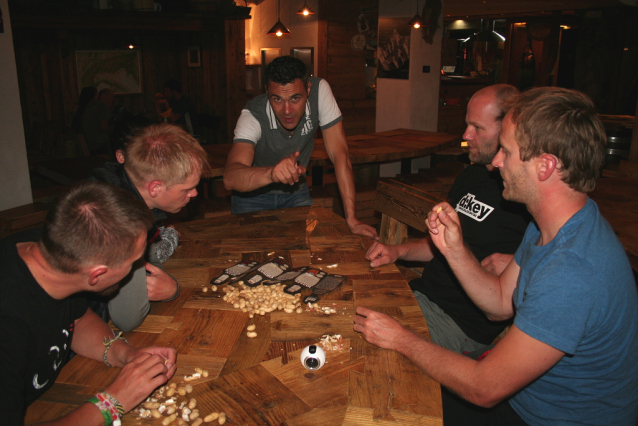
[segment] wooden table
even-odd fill
[[[440,386],[401,355],[366,343],[353,329],[352,318],[357,306],[366,306],[389,314],[419,334],[429,337],[426,323],[406,281],[393,264],[371,270],[364,256],[372,240],[350,233],[343,218],[318,206],[225,216],[178,224],[182,237],[177,251],[165,265],[168,272],[177,277],[181,284],[180,297],[172,302],[152,304],[151,313],[140,328],[126,336],[133,345],[168,345],[178,350],[178,370],[171,382],[180,382],[197,367],[208,370],[209,377],[191,382],[202,415],[215,411],[224,411],[228,417],[227,425],[442,425]],[[336,314],[325,315],[306,309],[300,314],[277,311],[250,319],[247,314],[223,301],[221,288],[216,292],[201,290],[226,267],[247,259],[263,262],[282,256],[291,267],[312,265],[328,272],[347,275],[349,279],[342,287],[323,297],[319,304],[336,309]],[[57,416],[73,408],[111,381],[119,371],[76,356],[62,371],[55,386],[28,410],[27,421],[40,421]],[[327,365],[316,371],[305,370],[299,359],[302,347],[316,343],[325,334],[342,334],[345,348],[327,352]],[[162,420],[139,419],[135,413],[124,416],[123,425],[148,424],[160,425]],[[257,338],[247,338],[246,326],[255,323]]]
[[[413,158],[427,156],[438,151],[458,144],[461,140],[460,136],[443,133],[430,132],[407,129],[398,129],[390,131],[347,137],[351,162],[355,164],[375,163],[404,160],[406,162],[404,168],[409,167],[409,161]],[[71,185],[85,179],[94,168],[102,166],[106,160],[103,156],[90,156],[65,159],[49,160],[37,163],[32,167],[35,171],[63,185]],[[223,175],[228,154],[233,143],[221,144],[203,145],[209,156],[209,162],[211,166],[210,178],[217,178]],[[321,180],[322,167],[332,165],[324,146],[322,138],[317,140],[308,166],[313,167],[313,180],[317,179]],[[408,169],[405,173],[411,173]]]
[[[460,144],[462,138],[456,135],[407,129],[394,129],[396,130],[347,137],[350,159],[353,164],[377,163],[406,160],[430,155],[440,150]],[[203,145],[209,155],[209,159],[212,169],[211,177],[217,177],[223,175],[226,159],[232,144],[219,144],[215,145]],[[322,139],[317,139],[310,159],[309,166],[319,168],[332,165],[327,153]]]

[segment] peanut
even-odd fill
[[[257,337],[257,333],[255,332],[247,332],[247,337],[252,338],[253,338]]]
[[[162,425],[167,426],[171,423],[177,418],[177,414],[175,413],[167,417],[162,421]]]
[[[219,415],[218,419],[218,423],[221,425],[225,424],[226,420],[226,414],[224,412],[220,412]]]
[[[212,412],[204,418],[204,422],[208,423],[218,419],[219,415],[219,413],[217,412]]]
[[[256,326],[255,324],[252,324],[247,326],[247,331],[251,331],[255,330]]]

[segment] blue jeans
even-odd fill
[[[303,185],[300,190],[293,193],[285,194],[261,194],[250,197],[242,197],[234,195],[231,198],[231,214],[238,214],[264,210],[268,210],[295,207],[308,206],[314,205],[307,185]]]

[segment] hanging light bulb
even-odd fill
[[[419,15],[418,10],[418,0],[417,1],[417,6],[416,15],[409,21],[407,25],[418,29],[419,28],[424,25],[423,18]]]
[[[307,4],[306,0],[305,2],[304,0],[304,5],[301,7],[297,13],[298,14],[300,14],[306,16],[313,14],[315,14],[314,13]]]
[[[278,20],[276,24],[266,33],[270,35],[275,35],[279,37],[283,35],[284,34],[291,34],[291,33],[287,28],[280,20],[279,5],[279,1],[281,0],[278,0],[277,7],[277,12]]]

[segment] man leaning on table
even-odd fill
[[[150,301],[171,301],[179,295],[179,283],[164,271],[162,265],[178,246],[178,233],[172,228],[160,226],[167,217],[166,213],[177,213],[196,195],[200,177],[208,171],[207,154],[194,137],[178,126],[171,124],[154,124],[137,131],[124,147],[124,163],[107,163],[104,167],[93,170],[90,178],[115,185],[133,194],[137,199],[142,200],[153,213],[154,223],[148,234],[149,247],[144,256],[136,261],[131,272],[123,280],[119,292],[107,299],[96,296],[91,298],[91,307],[105,320],[111,320],[122,331],[131,331],[140,326],[150,309]]]
[[[152,225],[152,215],[144,203],[119,188],[99,182],[83,182],[60,197],[50,209],[42,229],[33,229],[9,236],[0,243],[0,262],[2,298],[0,302],[0,326],[4,332],[0,344],[0,398],[4,403],[1,424],[14,425],[23,424],[26,409],[52,386],[72,352],[122,369],[114,381],[75,410],[48,424],[108,425],[139,404],[156,388],[172,377],[176,369],[176,354],[174,349],[165,347],[134,348],[113,332],[104,321],[88,308],[82,292],[109,293],[117,290],[118,283],[129,271],[134,261],[142,256],[146,245],[147,229]]]
[[[495,273],[500,273],[511,259],[522,239],[530,219],[524,205],[502,199],[503,181],[497,169],[490,164],[499,149],[498,140],[507,102],[517,96],[519,92],[513,85],[497,84],[482,89],[475,93],[468,104],[466,117],[467,127],[463,137],[468,141],[469,157],[473,164],[465,168],[456,179],[448,194],[449,201],[459,213],[465,243],[484,266]],[[410,284],[427,322],[431,339],[436,344],[459,353],[485,350],[511,321],[490,321],[480,309],[470,300],[451,270],[444,256],[435,249],[430,237],[421,240],[397,245],[372,244],[366,256],[374,267],[394,262],[398,259],[427,262],[423,271],[422,277],[412,280]],[[480,211],[475,210],[475,206],[480,206]]]
[[[306,182],[305,175],[314,145],[314,138],[317,128],[321,128],[326,151],[334,166],[348,226],[352,232],[378,239],[376,229],[357,220],[355,213],[355,189],[352,169],[340,111],[328,83],[324,79],[313,77],[308,78],[305,63],[295,58],[284,56],[274,59],[265,69],[266,93],[258,96],[249,102],[243,110],[236,126],[233,146],[228,156],[223,179],[226,189],[233,190],[231,212],[236,214],[262,210],[313,205]]]
[[[593,189],[603,163],[606,139],[603,127],[589,98],[576,91],[556,88],[536,88],[520,95],[504,119],[500,139],[500,149],[492,164],[499,168],[504,180],[504,195],[506,199],[524,203],[534,219],[512,261],[499,276],[486,272],[464,245],[457,212],[446,202],[435,206],[428,219],[428,227],[434,243],[445,257],[469,296],[492,320],[514,318],[514,324],[492,350],[477,360],[446,350],[419,337],[388,316],[362,307],[358,308],[354,327],[368,342],[402,353],[444,386],[471,403],[444,392],[444,424],[537,425],[560,424],[635,425],[638,412],[638,304],[635,281],[625,251],[596,205],[586,194]]]

